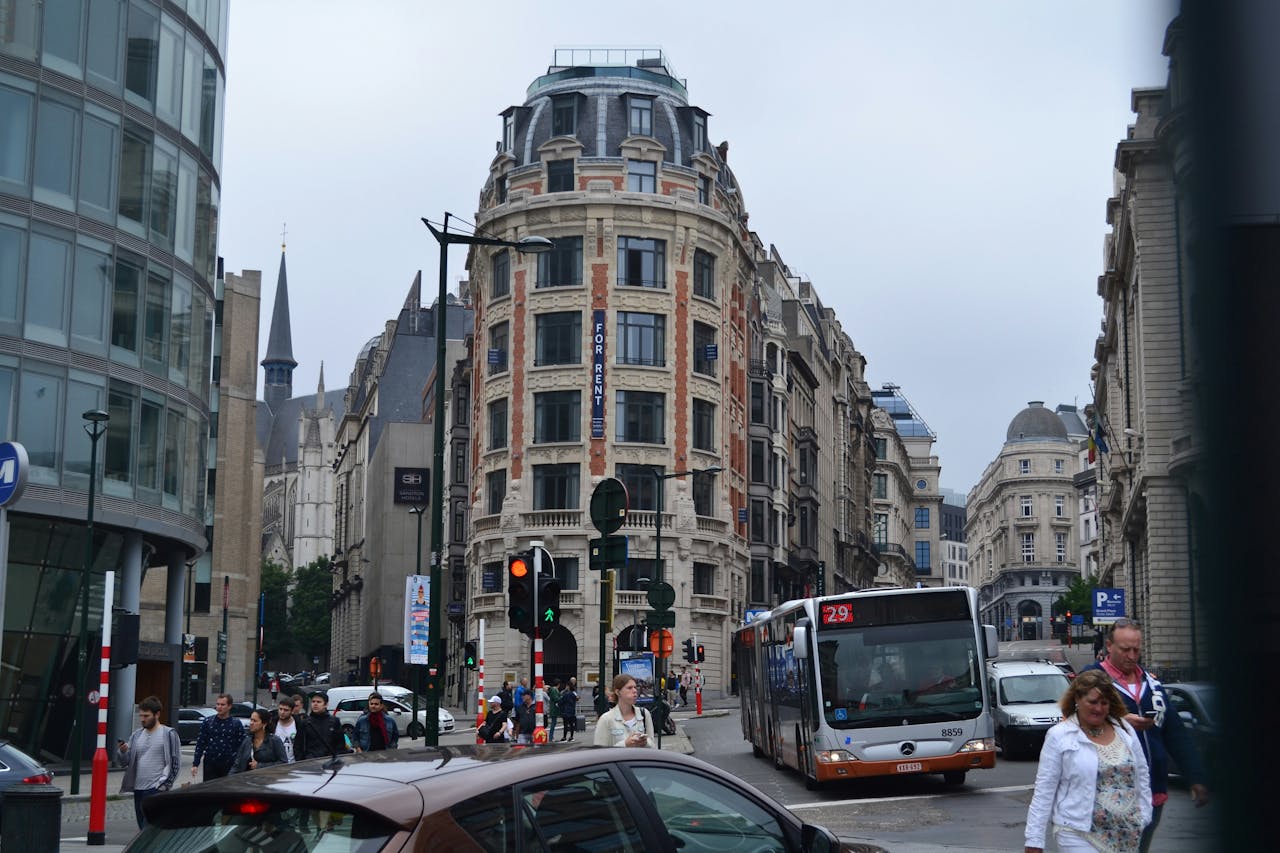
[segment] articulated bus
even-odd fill
[[[937,588],[872,590],[788,602],[756,618],[735,633],[734,639],[744,735],[756,756],[769,756],[779,768],[790,766],[802,773],[810,790],[837,779],[941,772],[947,784],[961,785],[968,770],[995,766],[993,722],[983,674],[986,660],[998,655],[995,627],[979,624],[975,589],[964,587]]]

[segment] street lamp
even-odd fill
[[[436,309],[436,349],[433,464],[431,536],[432,547],[428,633],[429,667],[442,674],[440,655],[440,621],[443,549],[444,440],[444,417],[447,297],[448,246],[458,244],[513,248],[522,253],[544,253],[554,248],[553,242],[546,237],[526,236],[515,242],[476,234],[459,234],[448,230],[451,213],[445,212],[443,226],[438,228],[423,216],[422,220],[439,244],[439,276]],[[438,746],[438,713],[440,693],[438,678],[433,676],[428,680],[425,745]]]
[[[723,469],[719,464],[702,469],[693,469],[668,473],[662,473],[656,465],[650,468],[655,477],[657,489],[656,498],[657,511],[655,515],[655,583],[660,584],[665,582],[661,551],[662,518],[664,506],[664,480],[691,475],[720,473]],[[666,718],[665,682],[666,668],[666,658],[658,657],[658,670],[655,674],[655,682],[659,690],[659,694],[655,701],[658,747],[661,748],[662,732]]]
[[[416,516],[417,524],[417,545],[415,553],[415,575],[421,575],[422,545],[422,516],[425,509],[424,505],[419,504],[411,507],[409,513]],[[412,698],[412,720],[417,721],[418,717],[418,701],[421,690],[420,677],[420,667],[414,667],[414,680]],[[411,732],[417,729],[410,729],[410,740],[416,740],[416,736]]]
[[[87,702],[80,701],[88,695],[81,692],[88,679],[88,630],[93,554],[94,499],[95,499],[97,443],[106,430],[110,414],[101,410],[90,410],[83,413],[82,417],[87,423],[83,426],[91,441],[91,452],[89,470],[89,485],[87,505],[86,542],[83,566],[78,676],[73,692],[73,701],[71,795],[79,794],[80,767],[83,733],[87,724],[81,719],[89,712]]]

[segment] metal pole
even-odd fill
[[[86,843],[90,846],[101,846],[105,844],[106,787],[108,772],[108,763],[106,741],[109,702],[110,658],[112,607],[114,596],[114,572],[109,570],[106,574],[102,624],[99,687],[97,744],[92,763],[91,792],[89,823]]]
[[[536,701],[536,715],[535,728],[530,741],[535,744],[546,742],[546,732],[544,728],[544,693],[543,670],[543,650],[541,634],[541,615],[539,611],[538,592],[540,583],[542,555],[542,541],[533,543],[533,572],[534,580],[532,586],[534,629],[532,638],[534,686]]]
[[[227,647],[222,656],[220,671],[220,692],[228,692],[226,682],[226,670],[229,647],[228,621],[229,591],[229,575],[224,575],[222,618],[222,638]],[[255,686],[261,674],[255,673]]]
[[[422,516],[425,506],[418,505],[409,510],[417,515],[417,534],[415,556],[415,574],[421,576],[422,548]],[[419,711],[419,694],[421,687],[421,665],[411,665],[413,679],[412,702],[412,720],[417,723]],[[417,740],[416,734],[410,733],[410,740]]]
[[[260,596],[259,609],[257,669],[258,670],[253,682],[254,686],[253,691],[253,705],[257,705],[258,692],[262,671],[262,665],[264,661],[264,632],[265,610],[265,592],[261,592]],[[226,693],[225,685],[223,689]]]
[[[666,661],[660,654],[655,656],[655,705],[657,728],[657,748],[662,749],[662,731],[665,726],[664,702]],[[661,535],[664,504],[664,476],[653,468],[657,486],[657,511],[655,515],[655,534],[656,584],[664,583],[664,573],[661,552]]]
[[[482,616],[478,621],[477,662],[477,690],[478,694],[477,707],[477,730],[483,723],[486,711],[486,701],[484,687],[484,671],[485,667],[484,656],[485,621]]]
[[[426,746],[437,746],[439,742],[438,714],[440,695],[438,680],[432,673],[441,671],[440,648],[440,608],[443,547],[444,453],[444,416],[447,296],[448,234],[450,214],[446,211],[441,232],[437,236],[439,247],[438,297],[436,304],[436,355],[434,391],[433,478],[433,495],[429,505],[432,513],[430,533],[432,549],[428,637],[428,653],[429,679],[426,694]]]
[[[77,678],[73,688],[73,720],[71,744],[72,760],[71,795],[78,795],[79,789],[83,732],[83,718],[89,709],[81,707],[83,695],[82,691],[88,678],[88,626],[93,547],[94,506],[96,478],[96,453],[97,441],[105,430],[105,421],[94,418],[85,427],[91,441],[91,453],[89,471],[89,485],[87,507],[86,542],[83,567],[80,634]]]

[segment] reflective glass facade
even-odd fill
[[[111,418],[97,446],[98,486],[89,632],[96,652],[104,570],[116,569],[119,597],[125,538],[140,534],[143,565],[190,561],[204,549],[211,343],[215,301],[227,0],[0,0],[0,436],[25,444],[31,463],[28,490],[9,512],[12,526],[0,690],[0,728],[25,748],[47,755],[67,755],[70,710],[62,698],[78,653],[84,518],[91,450],[81,413],[100,408]]]

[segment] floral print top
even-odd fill
[[[1138,853],[1144,827],[1137,791],[1136,766],[1125,739],[1117,736],[1107,745],[1093,744],[1098,754],[1098,771],[1091,829],[1087,834],[1060,827],[1057,832],[1071,834],[1083,839],[1102,853]]]

